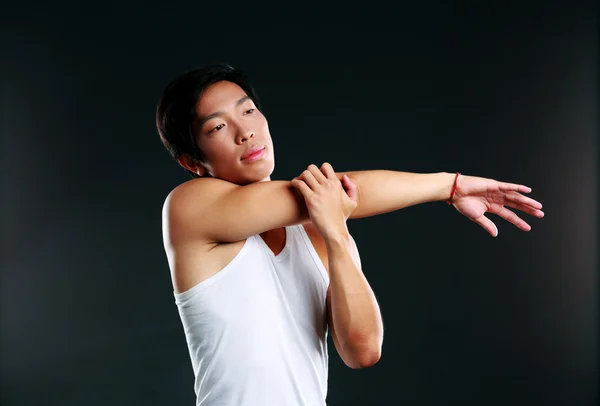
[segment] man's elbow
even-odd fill
[[[352,354],[350,362],[346,362],[347,366],[353,369],[359,369],[371,367],[379,361],[381,357],[381,342],[375,339],[373,343],[357,346],[352,352]]]
[[[356,360],[357,361],[353,369],[359,369],[368,368],[373,366],[379,361],[381,356],[381,352],[379,351],[375,351],[377,352],[372,352],[363,354],[363,355]]]

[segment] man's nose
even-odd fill
[[[254,131],[253,131],[249,129],[242,129],[238,138],[238,142],[241,143],[247,142],[247,141],[255,136]]]

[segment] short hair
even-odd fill
[[[228,64],[222,63],[214,63],[201,66],[175,77],[164,89],[158,103],[156,113],[156,126],[162,143],[173,158],[177,160],[184,153],[198,163],[205,161],[205,156],[196,143],[192,125],[196,117],[196,106],[198,101],[210,86],[221,81],[228,81],[236,84],[242,88],[260,110],[260,104],[256,94],[246,74]],[[197,174],[188,170],[192,177],[197,178]]]

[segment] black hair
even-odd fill
[[[196,143],[192,125],[196,115],[196,104],[206,89],[217,82],[224,81],[232,82],[240,86],[253,101],[260,111],[259,101],[253,88],[245,73],[225,63],[215,63],[201,66],[177,76],[165,88],[158,102],[156,113],[156,125],[161,141],[172,157],[176,160],[182,154],[186,154],[196,162],[200,163],[205,161],[205,156]],[[199,175],[188,170],[192,177],[197,178]]]

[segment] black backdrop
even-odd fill
[[[359,20],[335,15],[316,19],[324,10],[297,7],[276,17],[271,9],[230,4],[211,9],[203,5],[91,4],[13,7],[2,15],[3,58],[1,341],[1,405],[190,405],[194,402],[192,369],[176,308],[161,239],[160,209],[167,192],[188,178],[161,146],[154,125],[155,104],[163,87],[176,74],[205,62],[226,61],[250,73],[271,126],[277,158],[274,179],[291,179],[311,163],[331,162],[336,170],[387,169],[416,172],[454,171],[525,184],[533,188],[532,196],[544,204],[546,219],[528,218],[534,229],[528,234],[495,217],[500,233],[496,240],[444,203],[432,203],[348,224],[361,252],[364,270],[380,302],[386,328],[382,360],[365,371],[346,368],[330,344],[329,405],[592,405],[597,403],[597,239],[597,39],[595,6],[591,3],[556,6],[427,5],[358,11]]]

